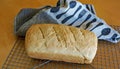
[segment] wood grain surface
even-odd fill
[[[41,7],[46,5],[50,5],[55,6],[55,5],[57,1],[58,0],[0,0],[0,69],[10,51],[16,40],[16,36],[15,36],[13,31],[14,27],[13,29],[14,18],[20,10],[20,9],[25,8],[36,8]],[[83,3],[87,3],[92,4],[94,5],[98,16],[103,19],[110,25],[115,25],[120,26],[120,0],[79,0]]]

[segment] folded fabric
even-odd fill
[[[46,10],[50,8],[52,7],[50,6],[46,6],[39,9],[27,8],[21,10],[18,14],[15,19],[14,26],[14,31],[16,35],[21,36],[25,36],[25,34],[27,30],[32,24],[35,24],[40,23],[38,24],[45,23],[53,23],[58,24],[57,21],[52,18],[51,19],[51,15],[50,17],[47,13],[46,15],[45,9]],[[95,14],[94,6],[90,4],[84,4],[84,5],[88,10],[94,14]],[[58,4],[57,5],[58,7]]]
[[[119,42],[120,40],[120,34],[108,25],[106,23],[103,19],[101,19],[95,15],[97,14],[96,13],[94,9],[93,5],[87,4],[83,4],[75,0],[59,0],[56,7],[46,6],[41,8],[35,9],[30,8],[26,9],[22,9],[18,14],[15,19],[14,27],[16,35],[23,36],[25,36],[26,32],[31,25],[34,24],[50,23],[59,24],[63,24],[71,26],[74,26],[82,29],[89,30],[95,33],[98,38],[98,39],[103,40],[109,41],[115,43]]]

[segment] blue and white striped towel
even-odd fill
[[[120,34],[108,25],[107,25],[105,21],[96,16],[96,13],[94,8],[93,5],[87,4],[83,4],[75,0],[59,0],[56,6],[56,7],[47,6],[39,9],[22,9],[18,15],[16,16],[15,23],[15,32],[16,34],[21,36],[25,36],[25,34],[28,28],[33,24],[40,23],[40,24],[43,23],[47,23],[64,24],[70,26],[75,26],[75,27],[87,30],[89,30],[95,33],[98,38],[98,39],[103,40],[109,41],[115,43],[119,42],[120,40]]]

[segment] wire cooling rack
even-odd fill
[[[5,62],[2,67],[2,69],[37,69],[35,68],[40,69],[120,69],[120,42],[116,44],[111,43],[109,42],[103,41],[99,41],[98,46],[97,54],[96,55],[92,63],[93,64],[87,64],[89,65],[85,64],[85,65],[70,63],[62,62],[53,61],[43,60],[33,59],[27,56],[27,54],[25,50],[24,41],[24,39],[20,38],[18,38],[13,47]],[[116,26],[113,26],[113,28],[114,28],[120,32],[120,27]]]

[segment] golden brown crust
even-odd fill
[[[74,27],[62,25],[50,24],[34,24],[36,25],[32,25],[28,31],[27,31],[25,40],[25,44],[27,52],[30,57],[41,59],[48,59],[52,60],[61,61],[77,63],[83,63],[81,64],[87,63],[87,64],[92,62],[92,61],[95,56],[97,49],[97,38],[94,33],[91,32],[86,30],[82,30]]]

